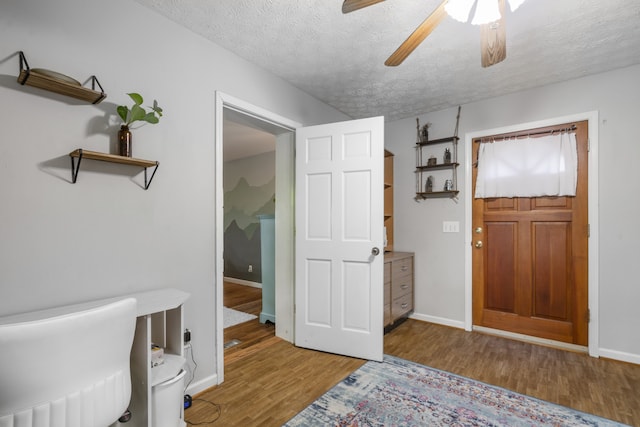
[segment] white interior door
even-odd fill
[[[296,129],[296,234],[295,289],[295,345],[302,347],[367,359],[381,361],[383,354],[383,179],[384,123],[383,117],[365,119]]]

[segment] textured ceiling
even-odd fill
[[[297,87],[354,118],[384,115],[387,121],[410,117],[499,95],[640,63],[640,0],[527,0],[516,12],[507,11],[507,60],[484,69],[480,64],[479,28],[447,18],[399,67],[386,67],[383,62],[437,6],[441,0],[389,0],[346,15],[341,13],[342,0],[136,0],[142,4],[283,78]]]

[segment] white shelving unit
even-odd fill
[[[185,366],[183,334],[183,312],[182,305],[188,298],[190,294],[174,289],[168,289],[130,295],[137,299],[138,309],[136,327],[131,355],[132,395],[129,409],[132,414],[131,420],[121,426],[153,427],[158,424],[153,418],[153,387],[175,378]],[[155,367],[151,366],[151,343],[158,345],[164,349],[164,363]],[[175,403],[180,409],[180,425],[185,426],[183,405],[181,392],[180,401]]]

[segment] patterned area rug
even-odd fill
[[[257,318],[257,316],[247,313],[232,309],[227,307],[223,307],[223,324],[225,328],[249,321],[253,319]]]
[[[390,356],[384,356],[384,362],[368,362],[345,379],[289,421],[285,426],[338,426],[342,427],[371,426],[573,426],[622,426],[622,424],[557,405],[449,373]]]

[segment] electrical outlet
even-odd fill
[[[253,272],[253,266],[250,264],[248,267],[248,272],[251,272],[249,273]]]
[[[459,222],[457,221],[443,221],[443,232],[446,233],[455,233],[459,232]]]

